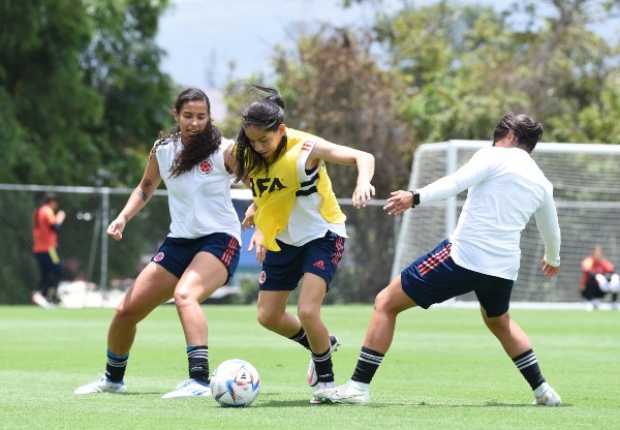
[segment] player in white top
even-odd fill
[[[416,305],[424,308],[474,290],[481,305],[481,311],[485,324],[496,337],[534,391],[535,404],[553,406],[560,404],[561,398],[544,379],[527,336],[508,313],[511,290],[518,273],[520,256],[520,234],[533,214],[545,243],[545,255],[540,267],[547,277],[558,275],[560,262],[560,231],[553,196],[553,188],[530,155],[543,133],[543,125],[526,116],[507,113],[495,127],[493,147],[481,149],[458,171],[416,191],[394,191],[384,208],[390,215],[397,215],[412,207],[456,195],[465,190],[469,190],[457,227],[449,240],[445,240],[431,252],[417,259],[376,296],[373,313],[353,376],[346,384],[319,394],[321,398],[340,403],[366,403],[370,400],[369,385],[392,341],[397,314]]]
[[[199,304],[231,278],[238,263],[240,246],[240,223],[230,197],[232,148],[233,142],[222,138],[220,132],[211,122],[209,98],[199,89],[189,88],[178,94],[174,108],[177,129],[170,135],[157,141],[150,154],[143,178],[116,219],[109,225],[107,233],[116,240],[121,240],[126,225],[147,203],[163,179],[168,190],[168,200],[171,219],[170,232],[150,263],[142,270],[118,307],[109,328],[106,373],[98,381],[77,388],[74,394],[90,394],[102,392],[125,392],[124,375],[137,324],[159,305],[174,297],[186,341],[189,367],[189,379],[162,397],[166,398],[210,395],[207,339],[207,323]]]

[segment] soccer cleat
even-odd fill
[[[117,383],[110,381],[103,375],[101,378],[91,383],[78,387],[73,394],[80,395],[103,393],[126,393],[126,387],[124,382]]]
[[[534,405],[551,406],[559,406],[561,403],[561,399],[557,392],[546,382],[537,387],[534,391],[535,396]]]
[[[167,393],[162,396],[162,399],[178,398],[187,397],[204,397],[211,396],[211,390],[209,385],[194,379],[188,379],[178,384],[174,391]]]
[[[307,382],[310,387],[315,387],[318,383],[318,375],[315,368],[314,362],[311,357],[308,367],[307,374]],[[330,345],[332,353],[337,351],[340,345],[339,339],[334,335],[330,335]]]
[[[55,305],[49,302],[39,291],[35,291],[32,295],[32,302],[40,307],[44,309],[51,309],[55,308]]]
[[[319,389],[314,392],[314,397],[323,403],[327,402],[331,403],[352,404],[367,404],[370,400],[370,395],[369,384],[360,383],[355,381],[349,380],[348,382],[342,385],[332,388]]]
[[[321,382],[316,384],[314,389],[313,392],[312,398],[310,400],[310,404],[316,404],[327,403],[327,401],[322,399],[317,396],[317,393],[336,388],[335,383],[333,382],[329,382],[323,383]]]

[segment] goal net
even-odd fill
[[[533,157],[554,186],[554,194],[562,233],[561,270],[559,276],[549,279],[544,277],[540,269],[540,261],[544,253],[544,244],[532,217],[521,237],[521,266],[512,297],[515,301],[538,302],[571,302],[580,300],[579,290],[580,266],[582,259],[589,255],[594,245],[602,245],[606,258],[616,265],[620,265],[620,145],[549,143],[537,144]],[[391,275],[396,275],[420,254],[427,252],[453,231],[466,197],[466,191],[456,197],[411,211],[407,211],[403,216]],[[446,142],[421,145],[415,152],[409,188],[419,188],[453,172],[469,160],[474,153],[490,142],[453,140]],[[470,294],[456,300],[471,300],[475,297]]]

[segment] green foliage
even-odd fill
[[[167,1],[136,0],[74,1],[63,0],[51,2],[3,2],[0,29],[0,98],[0,133],[9,151],[2,150],[7,158],[0,161],[0,181],[7,182],[58,184],[95,184],[100,167],[104,164],[111,183],[122,184],[136,181],[141,173],[144,156],[159,130],[169,124],[167,108],[171,98],[172,85],[169,77],[159,71],[160,50],[154,43],[158,17],[167,5]]]
[[[379,22],[376,31],[377,38],[388,51],[392,66],[401,74],[409,88],[398,101],[403,117],[412,123],[415,141],[436,141],[454,138],[487,139],[498,117],[510,110],[529,113],[546,124],[545,140],[619,142],[617,132],[608,118],[618,118],[617,99],[618,48],[592,30],[596,7],[602,7],[601,1],[550,2],[545,4],[553,13],[543,15],[533,2],[514,10],[503,12],[481,6],[463,6],[447,2],[419,8],[411,7]],[[525,29],[512,23],[522,21],[526,17]],[[620,1],[607,5],[617,11]]]
[[[504,12],[487,6],[441,1],[421,7],[407,1],[391,16],[379,8],[372,29],[357,31],[345,28],[322,27],[312,34],[299,34],[295,50],[287,51],[279,47],[274,51],[275,83],[287,102],[287,124],[319,135],[329,140],[371,152],[376,156],[377,169],[374,181],[378,197],[385,198],[391,190],[407,187],[411,157],[417,144],[452,139],[489,139],[499,118],[507,111],[528,113],[545,124],[545,141],[620,143],[620,43],[612,37],[604,38],[595,31],[598,25],[611,27],[620,10],[620,0],[549,0],[544,2],[517,2]],[[345,255],[353,255],[336,279],[344,288],[335,289],[333,301],[368,301],[387,281],[391,267],[395,225],[379,210],[347,210],[350,238]],[[357,177],[350,167],[328,166],[337,196],[346,197],[352,192]],[[226,121],[237,126],[244,85],[236,80],[228,88],[231,117]],[[359,3],[382,4],[377,0],[345,0],[342,7],[352,7]]]
[[[159,17],[168,4],[168,0],[60,0],[56,1],[0,1],[0,138],[2,153],[0,160],[0,182],[64,185],[114,185],[133,186],[141,176],[149,149],[161,130],[171,125],[169,110],[174,90],[170,78],[158,69],[162,53],[154,42]],[[0,252],[5,265],[0,278],[6,284],[0,290],[0,302],[23,303],[29,301],[29,293],[36,284],[38,275],[30,250],[30,217],[35,201],[3,193],[0,203],[3,209],[4,241],[13,245]],[[83,242],[74,239],[95,240],[91,227],[70,218],[60,234],[61,257],[77,260],[82,269],[89,265]],[[121,273],[135,275],[137,261],[143,253],[151,252],[157,240],[137,234],[128,236],[123,244],[126,249],[135,251],[132,258],[121,258],[118,253],[111,256],[110,270],[112,277]],[[86,201],[63,195],[62,203],[72,216],[80,210],[93,210]],[[95,198],[95,214],[99,200]],[[91,279],[99,279],[96,271]],[[64,235],[74,240],[62,240]],[[167,218],[167,210],[160,211]]]

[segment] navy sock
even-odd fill
[[[292,340],[298,343],[310,351],[310,347],[308,339],[305,331],[303,327],[301,328],[300,328],[299,332],[290,338]]]
[[[208,347],[205,345],[200,345],[196,346],[188,345],[187,350],[188,361],[189,377],[198,381],[209,384],[209,381]]]
[[[529,350],[513,358],[511,358],[523,376],[527,381],[533,390],[540,386],[545,380],[542,374],[535,354],[531,348]]]
[[[318,382],[323,383],[334,382],[333,365],[331,357],[332,348],[331,350],[331,346],[326,352],[319,354],[312,353],[312,359],[314,363],[318,378]]]
[[[106,370],[105,375],[108,380],[115,383],[119,383],[123,381],[128,359],[128,355],[117,355],[108,350],[107,353],[107,357]]]
[[[354,381],[369,384],[374,376],[385,355],[366,347],[362,347],[358,359],[354,372],[351,379]]]

